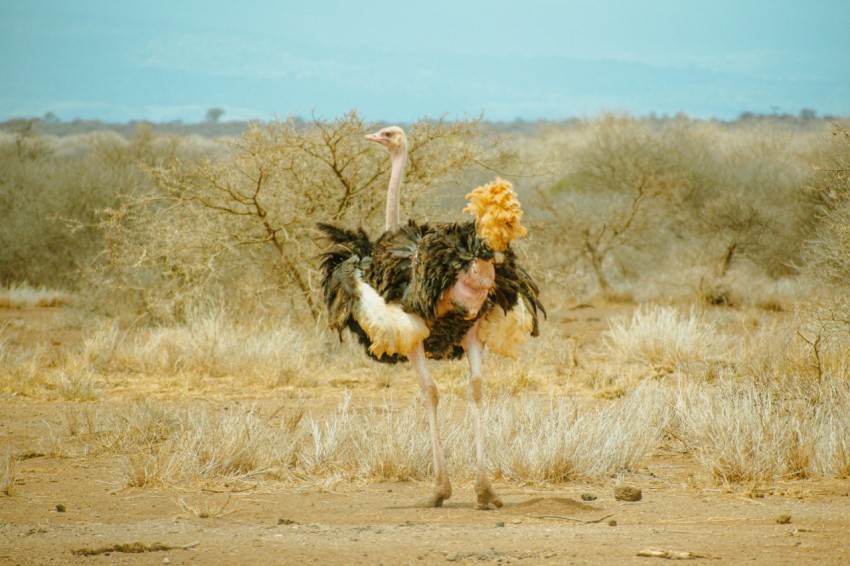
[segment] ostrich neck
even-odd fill
[[[400,197],[402,178],[406,161],[406,151],[400,151],[391,154],[391,174],[387,197],[386,220],[386,230],[389,231],[397,229],[400,221]]]

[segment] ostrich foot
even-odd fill
[[[452,493],[451,484],[447,484],[443,486],[436,486],[432,494],[416,502],[414,506],[421,508],[434,508],[441,507],[444,501],[445,500],[450,498]]]
[[[476,510],[489,510],[490,503],[497,508],[501,508],[503,505],[501,498],[496,494],[486,476],[479,476],[476,482],[475,488],[477,497]]]

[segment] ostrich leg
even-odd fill
[[[498,508],[502,507],[502,501],[492,488],[486,469],[486,465],[484,453],[484,432],[482,408],[483,381],[481,373],[484,346],[477,336],[477,324],[471,328],[462,341],[470,366],[469,397],[475,421],[475,445],[477,464],[477,475],[475,487],[477,499],[476,509],[487,510],[491,504]]]
[[[438,415],[439,394],[436,386],[427,368],[425,360],[424,346],[421,342],[408,356],[414,367],[419,381],[421,398],[428,411],[432,446],[435,478],[434,494],[416,503],[418,507],[441,507],[444,500],[450,498],[452,491],[451,485],[447,474],[445,460],[440,438]]]

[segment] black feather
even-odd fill
[[[331,327],[341,332],[345,327],[355,334],[368,351],[369,337],[352,316],[351,308],[357,298],[356,275],[358,274],[388,302],[401,303],[403,309],[431,322],[431,334],[423,343],[428,357],[441,359],[462,357],[461,339],[477,320],[496,306],[508,312],[522,299],[533,316],[533,335],[538,336],[538,312],[546,314],[539,297],[539,289],[528,273],[518,265],[515,253],[508,248],[501,262],[495,264],[495,252],[475,234],[474,222],[430,225],[411,222],[407,225],[383,234],[373,243],[362,229],[355,231],[319,223],[318,228],[332,244],[322,256],[323,290]],[[436,318],[437,307],[443,294],[454,285],[460,272],[466,269],[477,259],[494,261],[496,278],[494,288],[476,317],[468,320],[465,313],[453,311]],[[384,356],[379,360],[392,363],[407,360],[402,356]]]
[[[377,357],[368,349],[371,345],[369,337],[352,316],[352,307],[359,298],[357,287],[357,275],[371,262],[372,244],[366,232],[361,227],[354,231],[319,222],[317,227],[331,244],[328,250],[322,254],[321,270],[323,274],[322,287],[328,313],[329,326],[338,331],[341,340],[343,330],[347,328],[356,336],[370,357],[384,363],[396,363],[400,361],[407,361],[405,357],[398,355],[384,355]]]

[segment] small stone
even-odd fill
[[[58,512],[62,513],[66,512],[66,507],[65,505],[60,503],[55,506],[55,510]]]
[[[776,522],[779,524],[789,524],[791,521],[791,516],[788,514],[782,514],[777,517]]]
[[[165,557],[164,559],[163,557],[163,564],[167,564],[165,565],[171,564],[171,560],[169,557]]]
[[[505,523],[503,522],[497,522],[496,525],[496,527],[504,527],[505,525]]]
[[[597,495],[587,492],[581,494],[580,498],[584,501],[593,501],[597,499]]]
[[[615,527],[613,526],[617,526],[617,522],[615,519],[611,519],[607,521],[608,526]]]
[[[277,521],[277,525],[294,525],[299,524],[295,521],[290,519],[280,518]]]
[[[638,501],[642,499],[642,491],[638,488],[630,486],[619,486],[614,488],[614,495],[616,500],[629,501]]]

